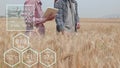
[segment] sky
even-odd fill
[[[79,17],[80,16],[82,18],[100,18],[104,16],[111,15],[115,15],[119,14],[120,16],[120,0],[77,0],[78,4]],[[0,0],[0,16],[5,16],[5,12],[6,4],[23,4],[25,0]],[[42,7],[45,12],[45,9],[48,7],[53,7],[53,4],[54,0],[41,0],[43,4]]]

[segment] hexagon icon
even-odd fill
[[[38,63],[38,53],[34,50],[30,48],[31,49],[28,49],[22,53],[22,63],[28,66],[28,67],[32,67],[34,65]]]
[[[4,53],[4,63],[10,66],[11,67],[13,67],[20,63],[20,53],[14,49],[11,49],[7,51]]]
[[[40,53],[40,63],[47,67],[49,67],[56,63],[56,52],[48,48],[44,50]]]
[[[14,36],[12,40],[13,40],[13,48],[18,49],[16,50],[22,51],[28,48],[29,46],[29,37],[24,34],[20,33],[18,34],[15,36]]]

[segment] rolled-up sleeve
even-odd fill
[[[63,18],[63,9],[62,5],[63,7],[62,1],[59,1],[55,3],[54,7],[58,9],[59,9],[55,19],[56,20],[57,28],[60,30],[58,31],[63,31],[64,30],[64,26],[63,23],[64,25]]]

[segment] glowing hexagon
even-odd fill
[[[56,63],[56,52],[55,52],[52,50],[48,48],[44,50],[40,53],[40,63],[47,67],[49,67]]]
[[[20,53],[14,49],[11,49],[7,51],[4,53],[4,63],[10,66],[11,67],[13,67],[20,63]]]
[[[14,36],[12,40],[13,40],[13,48],[18,49],[16,50],[22,51],[28,48],[29,46],[29,37],[24,34],[20,33],[18,34],[15,36]]]
[[[34,65],[38,63],[38,53],[34,50],[30,48],[31,49],[28,49],[22,53],[22,63],[28,66],[28,67],[32,67]]]

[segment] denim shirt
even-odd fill
[[[68,11],[67,6],[67,2],[64,0],[61,0],[57,1],[54,5],[55,9],[56,8],[60,10],[58,12],[55,19],[57,26],[57,31],[59,32],[64,30],[64,25],[66,18],[67,14],[66,16],[67,12],[67,9]],[[76,26],[78,22],[79,23],[78,9],[78,5],[76,0],[75,3],[75,8],[76,12],[75,17],[75,24]],[[77,29],[74,30],[77,31]],[[75,26],[75,28],[76,28],[76,27]]]

